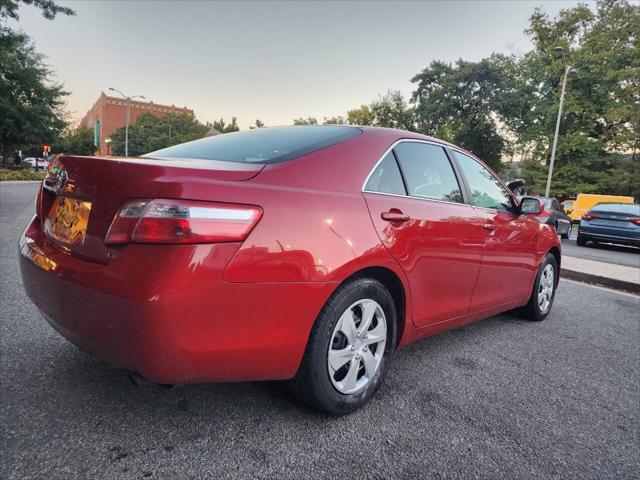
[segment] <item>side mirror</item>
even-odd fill
[[[542,203],[537,198],[529,197],[523,197],[520,204],[520,209],[523,214],[539,214],[542,210]]]
[[[525,180],[521,179],[516,179],[506,183],[507,187],[515,194],[517,189],[518,189],[525,185]]]

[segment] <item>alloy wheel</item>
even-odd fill
[[[384,355],[387,336],[387,327],[386,318],[383,310],[377,302],[371,299],[361,299],[354,303],[342,313],[333,331],[327,355],[327,365],[329,376],[334,387],[342,394],[354,394],[364,389],[374,377],[378,370]]]
[[[555,274],[553,265],[547,264],[544,268],[539,281],[537,299],[539,308],[542,313],[546,313],[549,309],[552,301],[555,284]]]

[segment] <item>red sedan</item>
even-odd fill
[[[351,412],[364,404],[381,384],[393,351],[418,339],[517,307],[528,319],[541,320],[550,312],[559,278],[560,244],[554,229],[535,220],[541,204],[531,197],[518,201],[495,174],[469,152],[433,138],[397,130],[343,126],[298,126],[260,129],[208,138],[163,149],[138,158],[58,157],[49,170],[36,199],[36,214],[20,240],[22,277],[28,295],[51,325],[79,348],[114,365],[135,371],[150,381],[162,384],[254,380],[290,380],[295,393],[314,406],[335,414]]]

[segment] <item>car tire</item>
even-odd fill
[[[559,278],[557,261],[553,254],[547,253],[540,267],[535,280],[529,301],[526,306],[522,307],[518,312],[525,318],[532,321],[540,321],[544,320],[551,310]]]
[[[568,229],[566,233],[560,235],[562,239],[569,239],[571,235],[572,231],[572,225],[573,224],[569,223]]]
[[[587,241],[586,238],[578,233],[577,237],[576,242],[578,246],[585,246],[587,245]]]
[[[392,296],[382,283],[374,279],[361,277],[350,280],[337,289],[323,307],[312,329],[302,361],[296,376],[290,383],[293,393],[304,402],[322,411],[335,415],[343,415],[359,409],[371,398],[382,382],[395,346],[397,312]],[[368,326],[362,323],[369,318]]]

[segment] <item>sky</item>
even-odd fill
[[[21,6],[18,26],[34,40],[36,47],[56,73],[52,80],[63,83],[69,94],[67,107],[72,119],[79,120],[91,107],[101,92],[113,86],[128,95],[141,94],[153,102],[192,108],[197,118],[203,122],[236,116],[242,130],[259,118],[267,125],[291,124],[294,118],[312,116],[321,121],[323,117],[346,114],[347,110],[366,104],[389,89],[400,90],[408,97],[414,89],[410,79],[434,60],[452,62],[458,59],[478,60],[495,52],[522,54],[532,46],[524,31],[534,7],[540,7],[554,17],[561,9],[576,6],[576,1],[512,1],[314,2],[295,1],[273,2],[162,1],[72,1],[58,0],[59,4],[76,9],[76,16],[59,16],[53,21],[46,20],[34,7]]]

